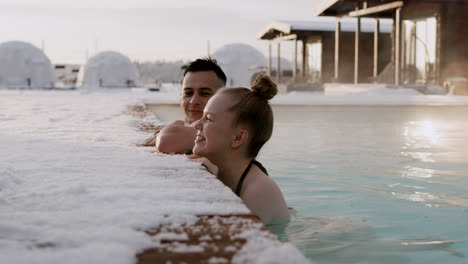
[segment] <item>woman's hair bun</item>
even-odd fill
[[[252,86],[252,90],[254,94],[262,97],[268,100],[272,99],[277,93],[278,92],[277,85],[266,75],[262,74],[257,76]]]

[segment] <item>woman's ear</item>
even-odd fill
[[[235,149],[239,148],[242,144],[246,143],[246,142],[248,138],[248,131],[245,129],[240,129],[235,136],[231,144],[231,146],[234,150]]]

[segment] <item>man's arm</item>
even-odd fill
[[[159,152],[166,153],[186,154],[191,152],[194,146],[194,142],[196,137],[197,132],[195,128],[189,126],[185,126],[182,120],[182,123],[178,122],[175,122],[164,127],[158,134],[155,141],[156,148]]]
[[[156,145],[156,139],[158,134],[164,127],[163,125],[159,125],[156,129],[156,130],[152,136],[144,140],[144,142],[139,146],[152,147]],[[185,122],[181,120],[177,120],[173,122],[168,124],[168,126],[173,125],[184,125],[185,123]]]
[[[146,146],[144,147],[151,146],[155,146],[157,134],[161,131],[159,130],[157,131],[150,137],[146,139],[145,140],[142,144],[139,145],[141,146]]]

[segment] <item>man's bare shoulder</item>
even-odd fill
[[[145,146],[154,147],[156,144],[156,139],[158,135],[164,128],[169,127],[169,128],[175,126],[184,126],[186,125],[185,121],[181,120],[178,120],[174,121],[165,125],[160,125],[156,126],[154,130],[154,134],[150,137],[144,140],[144,142],[139,146]]]
[[[165,126],[157,135],[155,145],[158,151],[164,153],[174,153],[181,154],[190,153],[194,145],[194,141],[196,136],[197,131],[193,127],[184,125],[186,123],[182,121],[180,122],[174,122]]]

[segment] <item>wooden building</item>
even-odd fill
[[[316,15],[342,17],[357,17],[357,25],[363,17],[384,18],[390,18],[394,21],[392,31],[392,55],[391,80],[397,85],[424,85],[431,84],[442,85],[447,79],[455,77],[468,77],[468,30],[465,24],[468,20],[468,0],[366,0],[325,0],[316,11]],[[356,33],[356,42],[359,43],[359,39],[362,34]],[[361,65],[362,61],[356,60],[356,65]]]
[[[308,21],[276,21],[271,23],[257,35],[258,39],[268,40],[271,49],[271,43],[276,41],[280,50],[280,41],[294,41],[293,78],[296,82],[330,82],[335,81],[345,83],[354,82],[354,64],[356,20],[355,18],[347,18],[339,20],[333,17],[318,17]],[[359,59],[362,63],[357,78],[362,82],[373,82],[375,78],[391,61],[391,20],[382,20],[377,37],[380,44],[377,48],[379,56],[374,62],[374,53],[375,24],[374,19],[367,19],[361,22],[361,44],[359,48]],[[297,65],[297,41],[302,41],[300,68],[298,72]],[[374,74],[374,63],[377,70]],[[340,30],[336,31],[338,25]],[[334,64],[336,59],[338,63]]]

